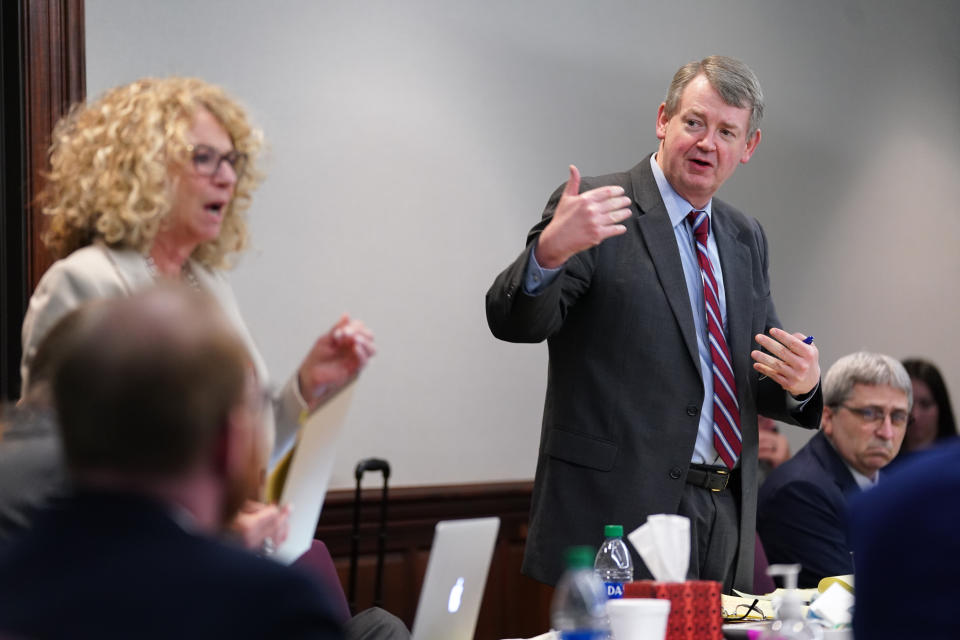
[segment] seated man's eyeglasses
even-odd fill
[[[855,407],[844,404],[837,405],[859,416],[864,422],[868,423],[883,422],[886,417],[889,417],[891,424],[896,427],[903,427],[907,424],[909,417],[909,412],[898,409],[894,409],[889,412],[878,406]]]

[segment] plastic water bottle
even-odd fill
[[[633,581],[633,567],[631,555],[627,546],[623,540],[623,527],[619,525],[606,525],[604,529],[605,540],[595,558],[594,566],[596,574],[605,585],[607,597],[611,599],[623,598],[623,585]]]
[[[566,571],[556,587],[551,606],[551,624],[562,640],[604,640],[609,637],[609,624],[606,613],[606,598],[603,584],[592,569],[593,549],[589,547],[571,547],[566,554]]]

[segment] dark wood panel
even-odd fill
[[[0,294],[3,316],[0,320],[0,385],[4,394],[13,397],[19,393],[20,325],[29,295],[52,260],[41,242],[43,218],[35,204],[47,165],[47,154],[53,125],[75,102],[83,99],[85,90],[84,0],[5,0],[2,4],[2,70],[3,98],[0,122],[2,129],[2,215],[0,250],[0,267],[3,273],[3,285]]]
[[[44,225],[43,217],[36,203],[36,196],[44,186],[43,172],[47,169],[49,147],[53,126],[69,109],[73,103],[83,100],[85,93],[85,51],[84,0],[25,0],[27,5],[24,28],[27,68],[25,79],[26,110],[25,114],[26,142],[26,193],[29,199],[26,205],[29,291],[33,289],[51,263],[51,258],[41,241]]]
[[[436,523],[442,520],[494,516],[502,520],[482,606],[476,637],[482,640],[516,637],[530,637],[544,632],[549,626],[549,605],[553,589],[521,575],[520,570],[526,537],[532,482],[510,482],[486,484],[391,488],[388,503],[386,550],[384,568],[383,607],[403,620],[408,626],[412,625]],[[333,557],[345,591],[348,583],[355,491],[343,490],[328,493],[317,529],[317,537],[325,542]],[[361,493],[358,568],[357,605],[360,611],[373,603],[377,541],[381,501],[381,489],[368,489]]]

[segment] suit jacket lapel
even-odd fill
[[[812,450],[825,470],[829,472],[835,482],[843,493],[859,492],[860,488],[846,464],[827,439],[823,431],[819,431],[811,441]]]
[[[137,291],[154,284],[155,280],[147,265],[143,255],[134,249],[118,248],[111,248],[102,243],[98,243],[113,266],[120,280],[123,284],[126,294],[130,295]]]
[[[726,333],[741,404],[749,386],[749,376],[753,373],[752,360],[749,354],[753,347],[752,322],[753,305],[752,300],[752,279],[751,260],[749,250],[749,232],[732,227],[728,218],[725,217],[722,204],[715,200],[712,215],[712,224],[720,258],[726,302]]]
[[[657,272],[663,290],[679,326],[689,353],[696,370],[700,371],[694,321],[682,265],[677,247],[676,237],[649,163],[649,155],[630,171],[633,193],[631,197],[640,213],[636,219],[641,236]]]

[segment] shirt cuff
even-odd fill
[[[529,295],[533,296],[537,295],[553,281],[562,268],[549,269],[541,267],[536,260],[535,256],[536,242],[531,250],[524,278],[524,292]]]
[[[800,396],[795,396],[787,391],[786,405],[787,411],[794,412],[802,409],[816,393],[820,385],[819,379],[817,385],[812,389],[806,393]]]
[[[302,396],[299,386],[298,374],[295,374],[292,380],[288,381],[291,387],[291,394],[296,403],[297,408],[300,410],[304,410],[308,408],[308,404]]]

